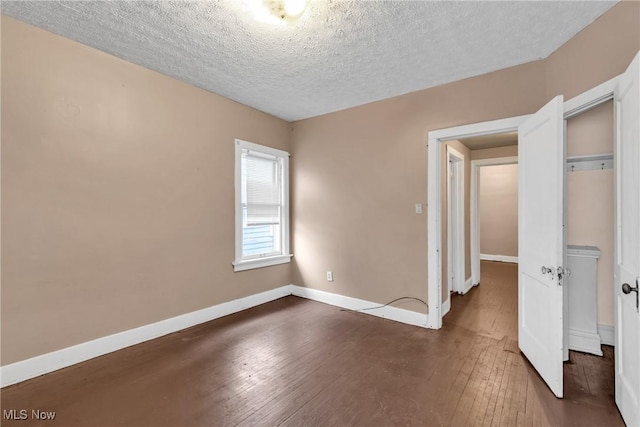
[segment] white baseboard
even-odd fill
[[[512,263],[518,263],[518,257],[513,256],[499,255],[484,254],[480,254],[480,260],[494,261]]]
[[[136,328],[100,338],[17,362],[0,367],[0,387],[4,387],[85,361],[100,356],[199,324],[247,309],[291,294],[291,286],[287,285],[278,288],[220,304]]]
[[[377,303],[309,288],[291,285],[293,295],[351,310],[361,310],[365,308],[380,306],[381,304]],[[390,306],[386,306],[377,309],[362,311],[363,313],[416,326],[427,327],[427,314]]]
[[[569,349],[572,350],[579,351],[596,355],[601,356],[603,355],[601,347],[601,337],[596,333],[577,330],[569,328]]]
[[[597,327],[601,342],[604,345],[615,346],[615,329],[613,325],[608,325],[598,324]]]
[[[340,307],[355,310],[381,305],[380,304],[294,285],[287,285],[278,288],[220,304],[129,330],[107,336],[3,366],[0,366],[0,387],[5,387],[131,346],[228,315],[290,295],[294,295]],[[362,311],[363,313],[417,326],[428,327],[426,314],[389,306],[378,309]]]
[[[451,303],[451,295],[447,300],[443,302],[441,307],[442,317],[443,317],[450,311]]]

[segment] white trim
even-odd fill
[[[505,165],[510,164],[518,164],[518,156],[509,156],[507,157],[503,157],[483,159],[473,160],[472,161],[473,166],[478,167],[476,168],[487,166]]]
[[[603,355],[601,347],[601,339],[598,334],[569,328],[568,346],[570,350],[579,351],[592,354],[599,356]]]
[[[352,310],[360,310],[381,304],[293,285],[286,285],[278,288],[227,302],[153,323],[100,338],[3,366],[0,366],[0,387],[5,387],[125,348],[225,316],[290,295],[294,295],[305,298]],[[430,327],[426,314],[390,306],[373,310],[361,311],[362,313],[421,327]]]
[[[290,231],[289,208],[290,204],[289,195],[289,160],[290,154],[285,151],[261,145],[238,139],[235,139],[235,158],[234,187],[235,199],[234,203],[235,215],[235,258],[232,264],[235,272],[281,264],[290,262],[291,258],[290,251]],[[282,163],[282,199],[283,197],[281,224],[281,253],[274,256],[270,256],[262,258],[256,258],[244,259],[242,253],[242,235],[243,213],[241,201],[241,159],[243,150],[247,150],[281,159]]]
[[[451,298],[449,295],[449,298],[445,301],[442,304],[442,316],[444,317],[450,311],[451,303]]]
[[[241,298],[146,325],[107,336],[10,364],[0,367],[0,388],[51,372],[103,355],[209,321],[278,299],[291,294],[291,286],[287,285],[275,289]]]
[[[576,116],[596,107],[608,101],[613,99],[614,91],[620,76],[617,76],[564,102],[564,118],[565,120]]]
[[[518,164],[518,156],[510,156],[508,157],[494,158],[474,160],[471,161],[470,210],[470,234],[471,246],[470,250],[471,262],[471,278],[475,286],[480,282],[481,269],[480,264],[480,220],[479,205],[480,201],[479,197],[480,183],[480,168],[490,166],[510,164]]]
[[[427,134],[428,146],[428,213],[427,217],[428,229],[427,249],[428,253],[428,286],[429,324],[434,330],[442,327],[442,316],[441,303],[442,299],[441,274],[442,265],[441,254],[441,179],[440,175],[441,167],[441,160],[440,145],[443,141],[492,134],[503,133],[516,131],[521,123],[527,119],[529,115],[515,117],[431,131]]]
[[[598,333],[600,337],[601,344],[604,345],[615,346],[615,329],[613,325],[598,324],[597,327]]]
[[[252,151],[255,151],[261,154],[266,154],[273,157],[282,158],[287,158],[291,155],[286,151],[266,146],[239,139],[235,139],[235,144],[241,148]]]
[[[520,124],[524,122],[531,115],[523,115],[503,119],[469,124],[448,128],[435,130],[428,133],[428,139],[441,141],[454,140],[479,136],[513,132],[516,131]]]
[[[238,261],[232,263],[235,272],[264,267],[287,263],[290,263],[293,255],[289,254],[290,255],[281,255],[277,256]]]
[[[493,261],[509,263],[518,263],[518,257],[514,256],[499,255],[485,254],[480,254],[480,260]]]
[[[461,294],[465,295],[464,294],[468,293],[471,288],[479,283],[479,282],[474,283],[471,277],[465,281],[464,288],[461,293]]]
[[[464,155],[452,147],[447,146],[447,231],[447,246],[448,250],[447,261],[447,266],[448,274],[447,281],[449,292],[454,292],[461,293],[464,287],[465,269],[465,235],[464,218],[465,214],[464,193],[464,163],[465,159]],[[454,181],[453,188],[451,184],[452,177]]]
[[[562,265],[567,265],[568,261],[568,212],[568,190],[567,161],[568,119],[563,119],[563,160],[565,168],[562,174],[563,180],[563,198],[562,196],[563,229],[562,238],[563,242]],[[569,346],[570,336],[569,331],[570,315],[569,304],[570,306],[569,286],[563,286],[562,299],[562,314],[563,318],[562,327],[562,342],[563,362],[569,361]]]
[[[355,311],[361,310],[367,308],[380,306],[381,304],[328,292],[300,286],[291,285],[292,294],[296,296]],[[386,306],[373,310],[361,311],[362,313],[421,327],[429,327],[427,321],[427,314],[390,306]]]

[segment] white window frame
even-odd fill
[[[232,264],[235,272],[281,264],[290,262],[292,257],[289,251],[290,246],[289,237],[289,159],[290,155],[288,152],[238,139],[235,139],[235,260]],[[279,158],[282,162],[282,171],[283,201],[281,212],[281,252],[275,255],[256,257],[243,257],[243,212],[241,195],[242,155],[243,149]]]

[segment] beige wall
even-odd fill
[[[531,113],[558,92],[570,96],[621,73],[640,47],[638,2],[621,2],[547,59],[315,118],[290,124],[223,98],[2,16],[2,365],[292,282],[298,284],[382,303],[403,295],[427,298],[427,245],[426,214],[415,215],[414,204],[427,202],[427,160],[426,133],[431,130]],[[236,137],[292,151],[293,264],[233,274],[231,266],[234,252],[233,211],[233,141]],[[426,309],[413,301],[400,306],[422,312]],[[335,272],[335,282],[325,282],[326,270]]]
[[[293,192],[295,266],[293,280],[298,284],[382,303],[404,295],[427,298],[427,250],[426,215],[414,215],[413,204],[426,201],[427,151],[425,137],[428,131],[458,125],[533,113],[556,94],[563,93],[568,98],[621,73],[640,48],[640,2],[624,2],[617,5],[547,59],[426,90],[294,123],[293,148],[296,163]],[[325,270],[334,270],[336,282],[325,282]],[[406,308],[424,312],[420,304],[406,303]]]
[[[603,170],[567,172],[567,243],[573,245],[586,245],[599,247],[601,254],[597,266],[597,302],[598,324],[613,325],[614,319],[613,284],[614,252],[613,242],[614,230],[614,177],[613,168]],[[611,101],[602,106],[569,120],[567,127],[567,156],[613,153],[613,102]]]
[[[559,94],[564,94],[565,101],[616,76],[625,70],[640,49],[640,1],[621,1],[544,60],[546,73],[546,97],[550,99]]]
[[[414,203],[427,203],[427,154],[426,137],[428,130],[530,113],[544,104],[544,63],[536,62],[359,107],[294,123],[293,148],[296,167],[293,173],[294,248],[295,260],[294,283],[353,297],[384,303],[401,296],[412,296],[425,299],[427,295],[427,216],[414,214]],[[425,312],[424,306],[408,301],[400,307]],[[335,282],[327,282],[324,275],[327,270],[335,271]]]
[[[489,255],[518,256],[518,169],[517,164],[486,166],[479,168],[479,203],[480,229],[480,253]]]
[[[240,138],[290,151],[290,124],[221,97],[3,16],[2,21],[2,365],[290,283],[290,264],[233,274],[234,240],[234,138]]]

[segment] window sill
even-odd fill
[[[262,258],[258,258],[249,260],[237,261],[233,262],[234,272],[244,271],[246,270],[259,268],[282,264],[291,262],[291,259],[293,255],[289,254],[290,255],[281,255]]]

